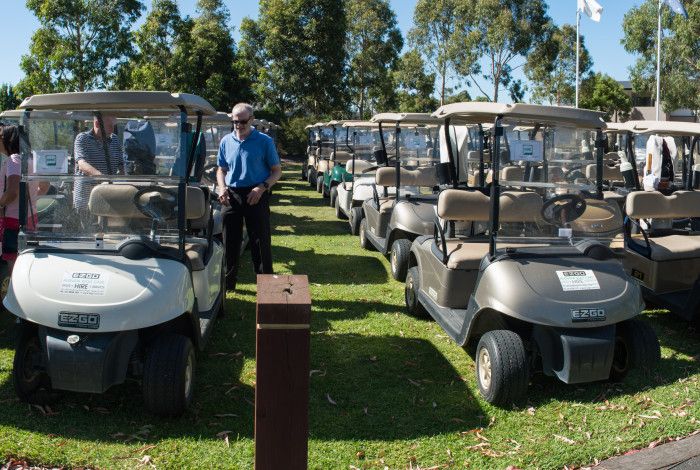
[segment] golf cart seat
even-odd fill
[[[490,214],[490,198],[479,191],[469,191],[450,189],[440,192],[437,205],[438,216],[442,219],[448,221],[475,222],[485,222],[489,220]],[[489,252],[489,243],[484,241],[474,241],[467,237],[445,240],[445,252],[441,253],[448,269],[469,270],[478,269],[481,261]],[[532,222],[540,219],[540,212],[543,202],[539,195],[533,192],[508,191],[501,194],[500,209],[500,221],[505,223],[514,222]]]
[[[350,152],[344,151],[340,151],[340,150],[331,153],[330,160],[336,163],[336,164],[345,163],[352,159],[352,155]]]
[[[134,202],[135,195],[142,187],[130,184],[98,184],[91,190],[88,207],[92,214],[105,219],[105,223],[109,226],[131,226],[134,219],[146,221],[150,220],[148,216],[140,211]],[[189,185],[186,189],[186,218],[191,221],[201,219],[207,214],[207,203],[205,195],[201,188]],[[203,270],[207,246],[205,240],[201,243],[186,243],[185,251],[193,271]],[[176,192],[176,187],[163,187]]]
[[[330,167],[329,162],[327,159],[322,159],[318,161],[317,169],[317,173],[321,175],[327,171],[328,171]]]
[[[500,174],[501,180],[508,181],[523,181],[524,177],[524,168],[519,166],[507,166],[502,169]]]
[[[700,192],[692,191],[676,191],[668,197],[657,191],[649,192],[639,191],[628,194],[626,202],[626,211],[629,218],[634,220],[649,219],[680,219],[692,217],[700,217]],[[626,229],[626,236],[627,248],[646,257],[650,260],[659,262],[700,258],[700,234],[692,232],[676,231],[669,232],[665,231],[657,234],[648,231],[640,225],[640,234],[631,234]]]
[[[363,160],[355,159],[357,160],[350,160],[345,164],[346,172],[350,174],[359,173],[372,167],[376,165],[374,163]]]

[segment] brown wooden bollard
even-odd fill
[[[255,403],[255,470],[281,469],[294,470],[308,468],[308,421],[310,346],[310,328],[311,302],[307,275],[257,275],[256,370]]]

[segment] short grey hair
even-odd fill
[[[247,111],[248,115],[252,117],[254,115],[254,111],[253,106],[247,103],[242,102],[237,104],[232,108],[232,115],[238,113],[242,111]]]

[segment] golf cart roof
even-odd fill
[[[477,124],[492,121],[498,116],[537,123],[562,123],[584,128],[600,128],[605,129],[606,125],[603,119],[604,114],[600,112],[589,110],[566,107],[537,105],[521,103],[511,104],[506,104],[486,102],[461,102],[441,106],[431,116],[442,119],[450,118],[458,121]]]
[[[626,123],[614,122],[606,122],[606,132],[619,132],[626,131]]]
[[[369,121],[361,121],[357,120],[359,121],[346,121],[343,123],[343,127],[349,127],[354,128],[358,127],[367,128],[376,128],[378,127],[378,123],[373,122]]]
[[[672,136],[693,136],[700,135],[700,123],[696,123],[673,121],[627,121],[624,125],[624,129],[635,134],[662,134]]]
[[[34,118],[49,120],[92,120],[93,117],[92,113],[84,112],[81,113],[77,112],[67,112],[45,111],[31,111],[31,117]],[[0,118],[16,119],[20,119],[25,112],[23,109],[16,109],[12,110],[7,110],[0,112]]]
[[[434,117],[427,113],[379,113],[372,117],[371,121],[377,123],[395,123],[400,125],[423,124],[431,124],[436,125],[440,123],[440,119]]]
[[[195,114],[199,112],[205,115],[212,115],[217,112],[206,100],[196,95],[183,93],[171,93],[163,91],[99,91],[95,92],[78,92],[35,95],[28,97],[18,107],[22,109],[61,111],[59,110],[74,111],[78,110],[87,111],[103,111],[118,115],[136,111],[146,111],[150,114],[156,114],[160,112],[176,112],[183,109],[189,114]]]
[[[328,126],[332,126],[341,125],[346,121],[342,120],[331,120],[324,125]]]
[[[225,123],[230,124],[231,119],[229,114],[222,112],[217,112],[212,115],[208,115],[203,118],[203,122],[210,123]]]

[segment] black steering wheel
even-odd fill
[[[161,186],[149,185],[139,189],[133,197],[133,201],[137,209],[146,216],[155,220],[162,221],[172,219],[177,213],[177,193],[175,190]]]
[[[586,202],[581,196],[574,194],[562,194],[547,200],[543,205],[541,209],[541,214],[545,221],[558,227],[562,227],[566,224],[575,220],[582,216],[586,209]]]

